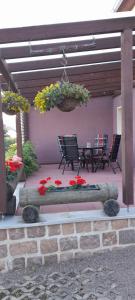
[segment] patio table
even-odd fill
[[[94,166],[94,150],[100,150],[104,151],[104,146],[92,146],[88,147],[84,146],[79,146],[78,149],[81,150],[82,150],[82,154],[84,157],[85,159],[85,155],[86,151],[90,150],[90,155],[92,168],[92,172],[94,172],[95,171]],[[84,164],[85,166],[85,161]]]

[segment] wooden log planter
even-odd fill
[[[112,217],[117,215],[120,209],[119,204],[116,200],[117,200],[118,196],[118,190],[116,186],[111,184],[107,184],[91,185],[82,186],[81,188],[73,190],[69,187],[58,188],[55,190],[46,192],[45,196],[40,196],[36,188],[22,188],[20,191],[20,205],[23,209],[22,216],[24,221],[28,223],[33,223],[39,221],[39,214],[40,206],[44,205],[67,204],[71,203],[92,202],[97,202],[99,201],[103,203],[103,207],[105,214]]]

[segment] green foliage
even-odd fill
[[[14,144],[9,145],[8,149],[5,154],[5,156],[6,160],[12,159],[11,158],[15,155],[16,155],[17,150],[17,146],[15,142]]]
[[[8,130],[5,124],[3,125],[4,137],[9,137]]]
[[[11,145],[15,144],[16,140],[16,138],[13,138],[9,136],[10,137],[5,137],[4,140],[5,147],[5,151],[9,151],[8,150],[10,146]]]
[[[11,91],[6,91],[5,93],[4,91],[4,96],[2,98],[2,102],[5,106],[6,105],[7,110],[11,111],[15,113],[22,112],[20,111],[27,112],[28,112],[30,107],[30,105],[28,101],[25,97],[22,96],[17,93],[15,93]]]
[[[12,158],[13,155],[17,153],[15,151],[17,150],[12,150],[16,148],[15,144],[16,142],[16,138],[11,137],[8,133],[8,130],[5,124],[4,127],[4,139],[5,153],[6,159],[8,159]],[[14,145],[13,147],[11,146]]]
[[[31,142],[30,141],[26,141],[28,142],[24,143],[23,148],[23,157],[24,169],[26,176],[30,176],[34,171],[37,171],[39,166],[38,167],[37,157],[33,146]]]
[[[58,82],[49,86],[45,87],[42,91],[38,92],[34,100],[34,102],[35,108],[39,109],[40,112],[44,112],[47,111],[61,103],[67,98],[74,99],[78,101],[78,105],[80,105],[86,103],[90,98],[90,92],[85,88],[81,85],[62,81],[64,82]]]

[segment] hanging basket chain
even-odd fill
[[[69,79],[67,74],[66,67],[68,63],[67,58],[63,47],[62,49],[63,56],[62,59],[62,64],[64,67],[64,68],[61,79],[62,83],[63,81],[68,82],[69,82]]]

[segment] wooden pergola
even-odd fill
[[[133,99],[132,95],[133,87],[133,79],[135,79],[135,51],[132,46],[135,45],[135,36],[132,31],[135,30],[135,16],[129,15],[125,18],[122,13],[118,18],[116,13],[112,18],[97,20],[59,24],[35,26],[19,28],[0,29],[0,71],[1,87],[6,88],[10,87],[13,91],[18,92],[28,98],[31,104],[36,93],[45,86],[53,82],[60,80],[63,72],[62,57],[63,51],[66,55],[67,61],[66,72],[71,83],[72,82],[82,84],[90,90],[93,97],[121,94],[122,100],[122,171],[123,193],[123,202],[128,205],[133,203],[133,112],[132,105]],[[4,143],[2,113],[2,106],[0,100],[0,203],[0,213],[3,214],[6,210],[6,182],[4,160]],[[18,115],[16,123],[17,125],[17,134],[18,154],[22,155],[21,144],[21,138],[20,115]],[[25,120],[24,124],[27,124],[27,118],[25,114]]]

